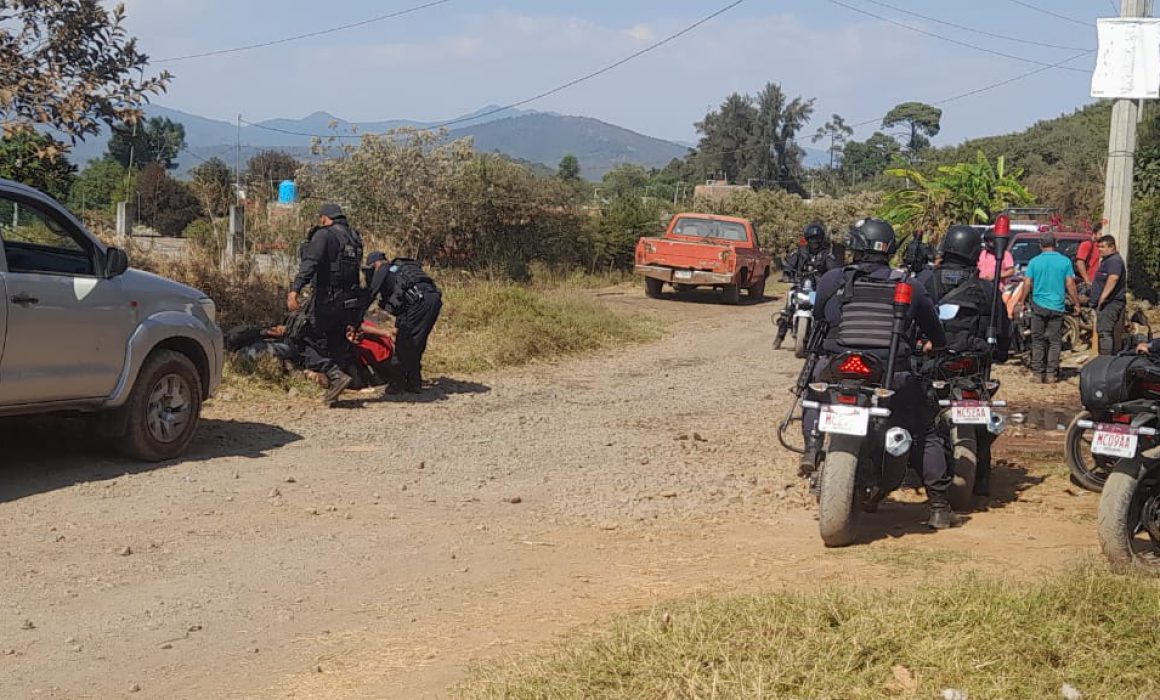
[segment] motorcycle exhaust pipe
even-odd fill
[[[906,429],[899,427],[893,427],[887,430],[885,437],[885,449],[887,453],[894,457],[899,457],[910,451],[913,443],[913,439],[910,433]]]

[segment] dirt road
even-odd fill
[[[822,550],[807,493],[794,476],[794,460],[774,445],[771,425],[783,414],[797,365],[790,353],[769,350],[771,303],[753,307],[643,300],[634,289],[603,292],[607,303],[662,315],[674,322],[666,340],[605,356],[457,380],[441,379],[421,403],[370,401],[327,412],[298,398],[253,405],[227,400],[214,402],[189,460],[145,468],[105,456],[66,425],[26,421],[0,424],[5,456],[0,478],[3,565],[0,569],[0,698],[406,698],[443,696],[473,659],[528,649],[578,625],[603,620],[613,613],[692,593],[918,578],[968,568],[1029,576],[1094,553],[1094,496],[1073,491],[1062,474],[1029,465],[1060,449],[1060,433],[1014,439],[996,455],[1016,458],[999,476],[993,506],[958,531],[925,533],[920,503],[889,503],[867,526],[867,544],[836,552]]]

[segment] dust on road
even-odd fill
[[[660,342],[602,356],[464,378],[443,379],[419,402],[364,400],[330,412],[299,400],[212,403],[188,460],[144,467],[106,456],[67,422],[24,421],[0,425],[7,461],[0,472],[0,522],[4,522],[3,613],[0,617],[0,698],[362,698],[442,696],[474,658],[527,649],[562,632],[621,611],[696,592],[753,591],[772,587],[881,582],[966,568],[1028,576],[1093,554],[1095,496],[1075,491],[1062,472],[1039,469],[1051,452],[996,449],[1012,463],[997,474],[993,506],[957,531],[929,535],[921,526],[923,505],[905,497],[865,521],[867,543],[838,553],[822,550],[808,493],[795,477],[795,459],[777,447],[771,430],[786,408],[798,364],[789,352],[771,352],[769,318],[780,302],[732,307],[701,300],[645,300],[638,290],[620,288],[597,293],[609,305],[669,318],[673,331]]]

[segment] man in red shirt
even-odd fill
[[[1076,258],[1076,266],[1081,278],[1089,285],[1093,282],[1100,263],[1100,253],[1098,245],[1098,241],[1102,234],[1103,222],[1099,222],[1094,225],[1090,240],[1082,242],[1078,248]]]

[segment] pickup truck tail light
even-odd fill
[[[732,250],[723,250],[719,255],[720,260],[725,263],[729,262],[732,255]]]
[[[645,252],[649,254],[654,254],[656,251],[655,245],[646,242],[644,245]]]

